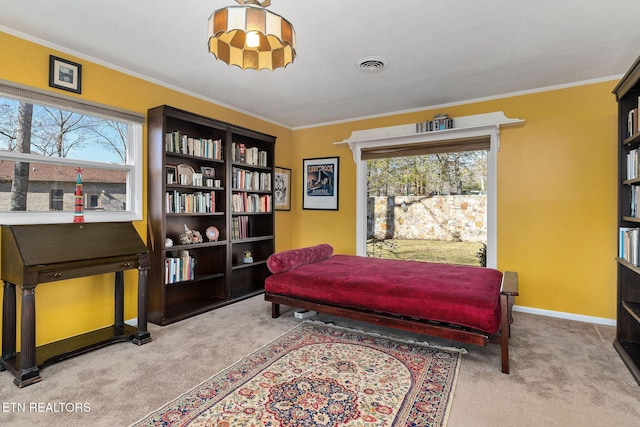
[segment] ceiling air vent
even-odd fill
[[[364,72],[370,73],[374,73],[379,72],[386,68],[389,64],[388,60],[380,57],[365,57],[358,61],[357,68]]]

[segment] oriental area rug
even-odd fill
[[[446,425],[461,359],[461,350],[436,348],[419,343],[403,341],[319,323],[305,322],[272,342],[138,421],[134,426],[211,426],[226,427],[249,426],[335,427],[342,426],[441,426]]]

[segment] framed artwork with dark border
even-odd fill
[[[74,62],[50,55],[49,68],[49,86],[60,89],[80,94],[81,90],[82,65]]]
[[[291,169],[279,167],[275,166],[274,170],[275,174],[274,179],[274,185],[273,198],[275,210],[291,211]]]
[[[339,157],[329,157],[327,158],[321,158],[303,159],[303,209],[330,210],[338,210]]]

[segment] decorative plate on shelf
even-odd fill
[[[217,241],[219,237],[219,231],[215,226],[211,226],[207,228],[205,232],[207,237],[210,241]]]
[[[184,185],[193,185],[193,176],[195,172],[193,168],[186,164],[177,164],[178,174],[178,183]],[[184,182],[182,176],[184,176]]]

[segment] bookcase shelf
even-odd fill
[[[148,111],[148,169],[149,235],[151,267],[149,271],[148,316],[151,322],[161,325],[169,324],[264,292],[264,280],[269,274],[265,259],[274,252],[274,215],[271,201],[274,172],[275,137],[168,106],[159,106]],[[233,203],[238,197],[258,203],[263,212],[234,212]],[[256,189],[234,188],[234,174],[241,169],[243,179],[249,177],[258,183]],[[180,239],[186,228],[200,233],[203,242],[185,244]],[[218,230],[219,238],[210,242],[204,231],[213,226]],[[255,262],[244,264],[243,260],[246,253],[250,253]]]
[[[617,282],[617,309],[616,336],[614,347],[635,379],[640,383],[640,226],[640,141],[639,111],[640,91],[640,57],[613,90],[618,104],[618,139],[619,143],[618,168],[618,221],[619,231],[618,235]]]
[[[639,131],[635,131],[633,135],[626,137],[622,142],[623,145],[628,145],[626,146],[638,144],[640,141],[640,133]],[[628,120],[628,115],[627,118]]]

